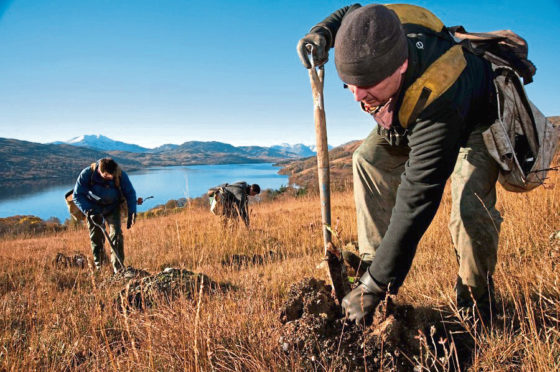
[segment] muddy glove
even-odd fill
[[[359,325],[363,323],[369,324],[377,306],[386,297],[386,291],[381,288],[374,280],[367,271],[359,280],[360,284],[344,297],[342,301],[342,307],[347,317],[350,321],[354,321]]]
[[[322,27],[318,27],[313,29],[298,42],[297,49],[299,57],[304,67],[308,69],[312,68],[312,65],[316,67],[324,65],[328,60],[328,51],[330,47],[330,40],[331,38],[328,30]],[[312,61],[310,60],[309,55],[311,54]]]
[[[137,213],[130,213],[128,214],[127,223],[127,229],[129,229],[135,224],[136,214]]]

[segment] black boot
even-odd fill
[[[495,298],[494,291],[494,284],[492,279],[489,275],[486,287],[482,288],[469,287],[462,282],[461,278],[457,277],[457,283],[455,288],[457,297],[457,305],[461,318],[466,321],[470,322],[478,327],[482,326],[486,328],[491,328],[496,316]]]

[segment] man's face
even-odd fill
[[[400,67],[396,69],[394,73],[377,84],[375,85],[363,87],[349,84],[347,86],[354,96],[355,100],[364,104],[369,107],[374,107],[383,105],[388,102],[390,98],[394,96],[398,91],[402,81],[403,75],[408,66],[408,60],[406,60]]]
[[[103,179],[108,181],[113,179],[115,177],[112,174],[104,171],[101,171],[101,169],[98,169],[98,172]]]

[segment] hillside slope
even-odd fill
[[[175,146],[165,146],[160,152],[147,152],[139,153],[123,151],[100,151],[84,146],[79,146],[64,144],[43,144],[12,139],[0,138],[0,191],[10,189],[12,193],[22,186],[39,189],[47,185],[76,178],[80,171],[89,164],[103,157],[111,156],[127,171],[137,170],[144,167],[163,166],[175,166],[209,164],[232,164],[274,162],[286,159],[294,159],[298,156],[285,150],[256,146],[244,146],[236,147],[222,142],[204,142],[194,141]]]
[[[68,145],[42,144],[11,139],[0,138],[0,183],[3,187],[29,185],[54,182],[65,179],[76,177],[82,169],[98,159],[109,155],[100,151]],[[139,169],[142,165],[137,161],[116,156],[115,159],[127,170]]]
[[[331,185],[336,189],[342,189],[352,184],[352,154],[363,141],[353,141],[337,147],[329,151],[329,161],[331,176]],[[289,175],[289,183],[307,187],[317,187],[317,160],[315,156],[309,158],[281,162],[277,164],[283,168],[278,173],[285,175]]]

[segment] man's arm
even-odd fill
[[[391,292],[396,293],[404,280],[411,266],[419,241],[432,221],[440,203],[445,185],[454,168],[460,147],[461,136],[464,126],[464,119],[454,103],[442,101],[425,111],[410,130],[408,138],[411,151],[397,191],[396,203],[393,209],[388,229],[378,249],[369,270],[370,274],[377,283],[383,287],[390,286]]]
[[[328,50],[334,46],[335,37],[344,17],[350,12],[360,7],[360,4],[353,5],[344,7],[336,11],[321,22],[314,26],[303,38],[299,40],[297,47],[298,54],[304,67],[308,69],[313,66],[323,66],[328,60]],[[312,62],[309,56],[311,54]]]
[[[210,197],[217,193],[220,189],[227,187],[229,185],[226,183],[208,189],[207,194]]]
[[[250,223],[249,218],[248,199],[247,194],[244,194],[240,202],[239,203],[239,210],[240,216],[244,222],[248,228]]]
[[[77,181],[74,187],[73,196],[74,203],[85,215],[88,210],[93,210],[95,206],[94,203],[87,198],[87,195],[90,190],[90,182],[92,174],[90,167],[83,169],[78,177]]]
[[[327,40],[327,47],[331,49],[334,45],[335,37],[344,17],[349,13],[356,9],[360,8],[362,6],[358,3],[352,5],[346,6],[337,10],[313,27],[311,28],[310,33],[316,32],[323,33]]]
[[[125,171],[121,171],[121,179],[120,183],[122,192],[127,202],[127,206],[129,214],[137,212],[137,198],[135,190],[131,183],[130,179]]]

